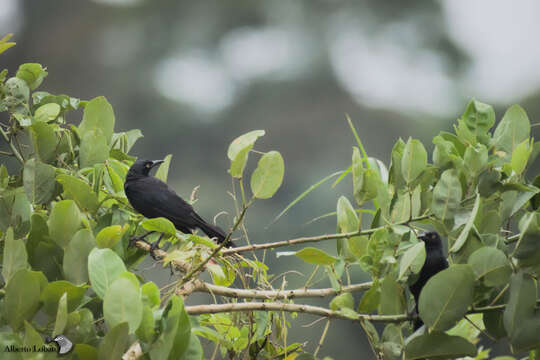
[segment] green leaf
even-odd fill
[[[101,298],[103,298],[111,284],[126,270],[124,263],[120,257],[115,252],[108,248],[102,249],[94,248],[90,253],[88,259],[88,272],[90,281],[92,285],[92,288],[97,295]]]
[[[129,339],[128,335],[129,331],[129,327],[127,323],[123,323],[116,326],[108,331],[103,339],[100,344],[97,358],[105,360],[116,360],[121,359],[128,347],[128,343]]]
[[[474,146],[467,146],[464,156],[464,165],[469,173],[469,177],[474,177],[481,173],[487,166],[488,162],[488,151],[485,145],[479,143]]]
[[[142,222],[142,227],[149,231],[154,231],[167,234],[172,236],[176,236],[176,229],[171,221],[162,217],[157,218],[147,219]]]
[[[257,167],[252,174],[251,179],[251,189],[254,197],[262,199],[266,199],[272,197],[279,188],[283,180],[284,172],[284,162],[280,153],[276,151],[270,151],[262,156],[259,161]]]
[[[354,299],[351,293],[343,293],[333,298],[330,303],[330,309],[336,311],[336,310],[347,309],[354,309]]]
[[[402,188],[405,184],[405,180],[402,175],[402,160],[405,147],[405,144],[400,137],[393,147],[391,155],[391,162],[389,178],[389,183],[394,185],[397,188]]]
[[[79,152],[79,160],[80,168],[92,167],[94,164],[103,163],[109,158],[109,148],[107,144],[107,138],[101,129],[97,128],[98,129],[89,130],[83,133],[82,134]]]
[[[397,199],[393,203],[391,208],[390,217],[391,222],[395,224],[400,223],[406,221],[410,219],[411,211],[411,199],[410,195],[406,193],[405,194],[397,193]]]
[[[35,63],[26,63],[21,65],[20,65],[18,70],[16,74],[16,77],[25,81],[28,86],[31,90],[35,90],[41,84],[43,80],[48,74],[42,66],[41,64]]]
[[[422,290],[419,301],[419,309],[420,317],[431,331],[443,331],[448,329],[455,325],[465,314],[468,308],[472,303],[473,299],[474,285],[474,274],[471,265],[453,265],[453,266],[438,273],[430,278]]]
[[[381,284],[381,295],[380,300],[379,309],[378,313],[382,315],[390,315],[403,314],[406,310],[405,303],[404,290],[400,284],[399,285],[392,275],[386,275]]]
[[[459,336],[453,336],[438,332],[433,332],[421,335],[414,338],[407,343],[405,349],[405,359],[409,360],[418,359],[450,359],[461,358],[467,356],[476,356],[477,352],[476,347],[465,339]]]
[[[104,228],[100,231],[96,237],[96,241],[98,248],[113,248],[121,239],[125,232],[128,228],[128,224],[123,226],[117,225],[112,225]]]
[[[159,307],[160,303],[160,292],[158,286],[153,282],[151,281],[144,284],[141,288],[142,299],[143,303],[151,308],[155,308]]]
[[[512,168],[517,174],[521,174],[525,169],[529,159],[531,152],[532,148],[529,143],[529,139],[526,139],[515,147],[511,157],[511,164]]]
[[[311,264],[322,265],[332,265],[336,263],[338,259],[334,257],[329,255],[323,251],[319,249],[311,247],[307,247],[296,252],[295,255],[304,261]]]
[[[55,131],[56,125],[44,123],[45,122],[38,122],[30,125],[31,137],[34,151],[38,156],[41,161],[47,163],[52,163],[56,158],[56,151],[59,139]]]
[[[172,154],[169,154],[163,159],[164,161],[159,167],[155,174],[155,177],[163,181],[163,182],[167,182],[169,168],[172,157]]]
[[[432,210],[435,216],[443,220],[452,219],[459,207],[462,195],[462,190],[457,171],[453,169],[450,169],[443,172],[433,191]]]
[[[114,112],[112,107],[105,97],[101,96],[88,101],[84,109],[83,119],[78,127],[82,140],[89,133],[94,133],[98,128],[105,139],[105,145],[110,145],[114,129],[115,119]],[[107,152],[108,154],[108,147]]]
[[[349,201],[346,197],[342,196],[338,199],[337,206],[337,218],[338,226],[341,232],[345,233],[358,231],[360,226],[359,220],[357,215],[354,209]]]
[[[512,256],[519,260],[519,266],[535,266],[538,262],[537,257],[540,255],[540,245],[537,238],[540,236],[540,214],[536,212],[532,213],[526,213],[519,222],[520,235],[513,252]]]
[[[25,320],[30,320],[39,308],[40,294],[41,291],[39,279],[29,270],[23,269],[15,273],[5,289],[5,295],[2,308],[4,318],[14,331],[20,330]]]
[[[103,302],[103,311],[106,324],[110,328],[122,323],[127,322],[129,327],[129,333],[134,333],[141,323],[143,314],[143,307],[139,287],[135,285],[128,279],[120,277],[111,284],[107,290]]]
[[[72,200],[63,200],[56,203],[52,209],[48,221],[48,225],[51,238],[62,248],[66,248],[72,237],[79,229],[81,224],[81,215],[76,203]]]
[[[136,331],[136,336],[141,340],[147,343],[152,343],[154,339],[156,331],[155,328],[155,322],[153,312],[149,305],[143,305],[142,319],[139,327]]]
[[[67,324],[68,317],[67,302],[67,293],[64,293],[61,297],[58,303],[58,308],[56,316],[55,326],[54,327],[53,334],[62,334]]]
[[[60,280],[58,281],[50,282],[41,294],[40,300],[43,302],[43,310],[47,313],[52,316],[57,313],[59,301],[63,294],[67,292],[67,304],[69,312],[74,311],[81,302],[88,286],[84,285],[80,286],[76,286],[65,280]]]
[[[507,305],[504,311],[503,319],[504,327],[511,338],[514,338],[519,329],[521,328],[526,320],[534,316],[537,293],[537,289],[535,281],[530,275],[521,271],[512,275],[510,282],[509,297]]]
[[[232,177],[241,178],[246,164],[249,152],[258,138],[265,135],[265,130],[254,130],[238,137],[232,141],[228,149],[227,155],[231,162],[231,166],[229,171]]]
[[[75,344],[73,352],[80,360],[97,360],[98,358],[98,350],[94,347],[86,344],[78,343],[79,344]],[[102,357],[98,359],[106,359],[106,357]]]
[[[204,355],[202,347],[198,337],[195,334],[191,333],[188,347],[186,351],[180,359],[181,360],[202,360],[204,359]]]
[[[66,279],[77,285],[88,282],[88,257],[92,249],[97,245],[91,231],[87,229],[80,229],[73,237],[65,249],[63,260],[63,269]]]
[[[5,236],[2,263],[2,274],[5,283],[9,284],[10,280],[13,276],[16,273],[20,270],[28,268],[28,258],[24,242],[23,240],[14,240],[12,228],[8,228]]]
[[[363,186],[364,180],[364,176],[365,170],[363,166],[362,159],[361,154],[360,156],[360,151],[357,147],[353,147],[352,163],[353,185],[353,192],[357,203],[361,204],[362,200],[359,196]]]
[[[8,34],[1,39],[0,40],[0,54],[2,53],[11,47],[16,45],[16,43],[14,42],[8,42],[8,41],[12,36],[13,34],[9,33],[11,34]]]
[[[476,280],[483,280],[484,285],[491,287],[501,286],[507,283],[512,273],[512,270],[509,262],[504,252],[496,248],[490,247],[484,247],[477,250],[470,255],[468,262],[471,265],[476,277]]]
[[[401,160],[401,167],[402,175],[408,185],[419,176],[424,170],[427,166],[427,153],[423,145],[419,140],[410,138],[409,139],[403,151],[403,156]]]
[[[473,208],[471,212],[468,216],[468,220],[460,234],[454,243],[449,251],[452,252],[458,252],[463,246],[468,238],[470,230],[474,224],[475,219],[477,215],[480,204],[480,199],[481,199],[479,194],[477,194]]]
[[[163,330],[159,337],[151,346],[149,353],[152,360],[163,359],[169,358],[174,359],[180,358],[185,352],[189,346],[191,331],[191,327],[188,315],[185,311],[182,299],[174,295],[169,302],[163,314]]]
[[[529,138],[530,134],[530,122],[526,113],[519,105],[513,105],[507,110],[502,119],[495,129],[493,137],[497,150],[505,152],[508,155],[512,154],[514,150],[520,143]]]
[[[378,280],[375,280],[373,284],[369,290],[365,292],[360,301],[357,311],[360,313],[370,313],[374,311],[378,308],[380,302],[380,298],[381,294],[379,285]]]
[[[41,106],[35,111],[34,116],[34,121],[38,121],[48,122],[52,121],[56,119],[60,113],[61,109],[60,105],[59,105],[55,103],[49,103]]]
[[[25,321],[24,322],[25,330],[24,345],[29,347],[32,348],[35,346],[38,347],[42,346],[44,344],[43,340],[41,336],[32,326],[29,322]]]
[[[472,99],[469,103],[462,117],[468,129],[480,142],[486,145],[489,143],[489,131],[495,122],[495,113],[492,106]]]
[[[42,204],[47,203],[53,199],[56,194],[56,188],[55,169],[52,165],[45,164],[36,159],[32,158],[24,163],[23,180],[24,188],[29,200],[30,201],[35,204]]]
[[[411,247],[405,252],[401,258],[399,266],[399,273],[398,280],[400,280],[409,270],[415,274],[419,273],[421,269],[424,264],[426,256],[425,243],[421,241]]]
[[[99,203],[97,195],[87,183],[82,180],[70,175],[64,174],[59,174],[56,178],[59,183],[62,184],[63,189],[66,194],[76,202],[79,207],[85,211],[94,212],[98,209]]]

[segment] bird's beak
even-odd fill
[[[159,165],[165,161],[163,160],[153,160],[151,165],[151,169],[152,168],[156,166]]]

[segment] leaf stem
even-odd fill
[[[12,142],[10,140],[6,132],[0,127],[0,132],[2,136],[9,146],[13,154],[17,159],[20,163],[24,165],[24,160],[23,158]]]

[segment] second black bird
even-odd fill
[[[222,243],[226,237],[225,232],[219,227],[209,224],[196,213],[191,205],[185,201],[170,187],[164,182],[157,178],[150,175],[151,169],[157,165],[161,164],[164,160],[149,161],[151,160],[137,160],[130,168],[127,174],[124,186],[125,193],[132,207],[147,218],[152,218],[163,217],[171,221],[178,230],[184,233],[189,233],[198,228],[211,238],[216,238],[218,243]]]
[[[426,256],[425,262],[419,274],[417,281],[413,284],[409,286],[409,288],[414,297],[416,314],[420,314],[418,309],[420,294],[423,288],[430,278],[439,272],[447,268],[448,268],[448,263],[444,255],[442,242],[438,233],[434,232],[429,232],[418,237],[425,242]],[[423,325],[423,321],[418,317],[414,324],[414,330],[416,330]]]

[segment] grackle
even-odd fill
[[[222,243],[226,237],[225,233],[221,228],[212,225],[208,223],[195,212],[192,206],[185,201],[170,187],[164,182],[157,178],[150,175],[150,170],[164,161],[158,160],[153,161],[140,159],[136,161],[130,168],[126,176],[124,187],[125,193],[130,203],[136,211],[148,218],[152,218],[163,217],[171,221],[178,230],[184,233],[190,233],[197,228],[201,229],[205,234],[212,238],[216,238],[218,243]],[[157,248],[161,237],[156,242],[152,244],[151,253]],[[134,240],[143,240],[150,232]]]
[[[415,299],[415,310],[417,315],[419,315],[418,305],[421,291],[424,286],[430,278],[439,272],[447,268],[448,268],[448,263],[443,253],[443,248],[441,239],[438,233],[434,232],[429,232],[419,236],[419,239],[423,240],[425,244],[426,254],[425,262],[419,274],[417,281],[413,284],[409,286],[409,288]],[[414,323],[414,330],[416,330],[423,325],[423,321],[418,317]]]

